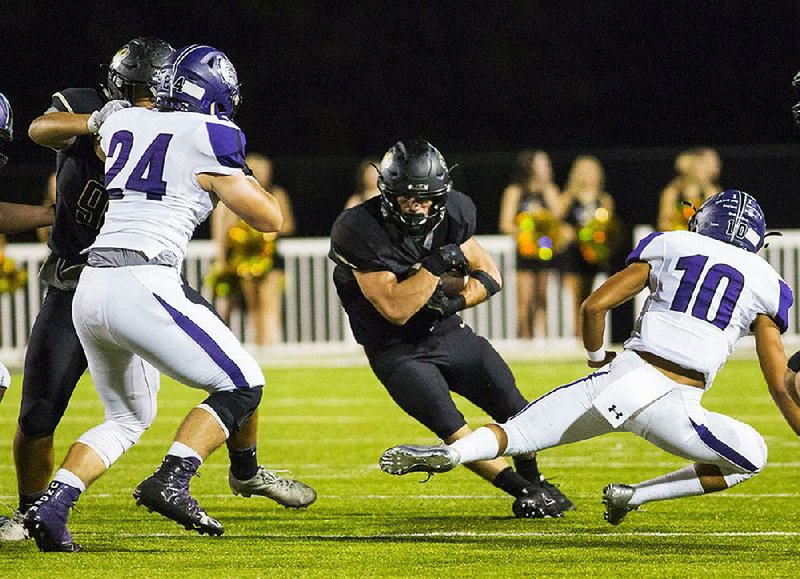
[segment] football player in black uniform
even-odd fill
[[[53,221],[53,210],[45,206],[0,202],[0,234],[21,232],[39,227],[49,226]],[[0,93],[0,142],[10,142],[13,138],[13,112],[9,102],[3,93]],[[0,361],[0,401],[2,401],[6,391],[10,384],[10,375],[8,369]],[[8,160],[5,155],[0,154],[0,169],[4,166]]]
[[[476,210],[468,196],[452,189],[449,171],[440,152],[426,141],[396,142],[384,157],[379,168],[378,186],[382,194],[341,214],[332,228],[330,258],[335,262],[334,281],[356,339],[363,346],[373,371],[400,407],[446,442],[459,439],[472,432],[450,396],[450,391],[461,394],[497,420],[505,420],[524,409],[528,403],[518,390],[509,367],[486,339],[475,334],[455,313],[484,301],[501,289],[501,275],[493,259],[474,238]],[[516,471],[503,459],[474,463],[467,467],[517,499],[512,507],[517,517],[554,517],[573,507],[571,502],[539,473],[534,454],[514,458]],[[451,269],[470,276],[459,294],[447,296],[440,280]]]
[[[174,49],[167,43],[159,39],[139,38],[128,43],[117,52],[109,66],[106,86],[95,88],[72,88],[54,93],[50,107],[29,126],[29,135],[37,144],[57,150],[55,218],[48,241],[50,253],[40,271],[40,279],[48,285],[45,297],[32,329],[25,357],[21,408],[13,448],[18,483],[19,507],[12,518],[0,521],[0,540],[21,540],[27,536],[21,523],[22,515],[46,490],[53,471],[53,434],[66,409],[77,382],[88,365],[72,322],[71,308],[75,287],[87,257],[80,252],[93,242],[102,223],[108,200],[104,185],[104,163],[96,153],[96,134],[103,121],[115,111],[130,105],[151,106],[155,73]]]

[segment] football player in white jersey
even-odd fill
[[[99,131],[101,147],[106,157],[105,185],[111,199],[103,226],[88,251],[88,265],[82,273],[73,304],[73,318],[97,390],[106,410],[106,421],[83,434],[71,448],[44,496],[27,511],[23,523],[43,551],[78,551],[66,526],[69,510],[81,493],[138,440],[155,416],[160,371],[189,386],[204,390],[210,395],[186,416],[161,466],[134,490],[136,502],[202,534],[222,535],[223,526],[203,510],[189,492],[189,482],[205,458],[248,422],[260,402],[265,378],[255,360],[245,351],[225,324],[210,309],[185,297],[179,271],[191,235],[219,199],[258,231],[277,231],[283,220],[277,200],[246,173],[244,133],[231,120],[240,100],[236,71],[223,53],[209,46],[193,45],[175,51],[166,61],[160,73],[155,109],[125,108],[107,117]]]
[[[737,190],[725,190],[706,201],[690,222],[689,231],[654,233],[643,239],[628,257],[628,267],[611,277],[582,304],[582,335],[589,366],[598,370],[578,381],[557,388],[539,398],[504,424],[490,424],[448,446],[397,446],[384,451],[379,464],[384,471],[398,475],[416,471],[445,472],[463,463],[538,450],[583,440],[614,431],[634,432],[665,451],[694,462],[684,468],[635,485],[612,483],[604,488],[605,519],[614,526],[643,503],[722,491],[757,474],[766,463],[767,449],[761,434],[745,423],[702,408],[701,399],[741,336],[754,333],[759,361],[770,393],[791,428],[800,435],[800,406],[780,336],[786,329],[793,299],[791,290],[772,267],[756,254],[765,239],[764,214],[753,196]],[[620,356],[603,349],[606,313],[627,301],[647,287],[651,293]]]

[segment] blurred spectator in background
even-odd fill
[[[721,171],[721,160],[715,149],[707,147],[700,147],[687,150],[678,154],[675,163],[676,175],[661,193],[657,227],[661,231],[686,230],[691,217],[704,201],[722,190],[718,182]]]
[[[375,167],[381,162],[377,159],[366,159],[359,164],[356,175],[356,192],[347,199],[344,209],[349,209],[373,197],[380,195],[380,192],[377,186],[377,181],[378,173]]]
[[[549,274],[554,268],[553,258],[563,245],[561,222],[565,209],[559,188],[553,181],[553,171],[549,154],[540,150],[524,150],[517,156],[513,181],[505,189],[502,196],[499,223],[500,232],[514,236],[517,250],[517,317],[518,337],[529,340],[534,336],[545,337],[547,333],[547,290]]]
[[[49,176],[42,204],[43,206],[50,207],[56,203],[56,173],[54,170]],[[50,230],[50,227],[43,227],[36,230],[36,235],[38,240],[43,243],[47,243]]]
[[[614,200],[605,190],[605,179],[604,170],[599,160],[592,156],[579,156],[573,162],[564,191],[565,221],[570,227],[567,237],[569,241],[560,261],[565,285],[572,295],[573,317],[573,328],[577,337],[580,333],[580,316],[581,304],[591,293],[596,275],[607,269],[609,261],[619,241],[619,230],[614,214]]]
[[[223,204],[219,204],[212,214],[212,237],[217,243],[217,259],[209,281],[217,297],[216,305],[221,316],[229,323],[231,309],[243,300],[257,346],[270,346],[281,339],[283,322],[282,311],[282,298],[284,283],[284,260],[278,251],[278,236],[292,235],[296,229],[289,196],[283,188],[272,183],[272,164],[269,158],[257,153],[247,154],[246,161],[260,185],[278,199],[284,218],[279,234],[259,232],[250,227]]]

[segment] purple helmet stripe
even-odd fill
[[[714,436],[705,425],[699,424],[690,419],[690,423],[705,445],[722,457],[738,467],[748,472],[755,472],[759,470],[756,466],[735,450]]]
[[[236,388],[246,388],[250,386],[239,367],[205,331],[196,324],[187,316],[170,305],[157,294],[153,294],[156,299],[165,309],[180,328],[207,353],[210,358],[229,376]]]

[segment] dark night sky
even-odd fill
[[[78,0],[70,2],[4,2],[0,24],[0,89],[8,95],[15,109],[18,139],[6,150],[18,167],[50,165],[53,153],[32,144],[24,135],[28,123],[48,106],[51,92],[67,87],[91,85],[99,80],[99,64],[108,62],[117,48],[135,36],[160,36],[176,47],[194,42],[211,44],[225,51],[238,69],[245,101],[236,120],[247,134],[250,148],[298,163],[324,157],[330,167],[339,158],[378,156],[399,138],[425,136],[446,153],[509,155],[526,146],[546,147],[554,152],[655,147],[674,148],[703,144],[719,147],[798,143],[800,139],[789,113],[794,98],[790,82],[800,63],[800,1],[741,1],[561,0],[486,2],[480,10],[468,7],[476,3],[439,1],[260,2],[256,1],[120,2]]]

